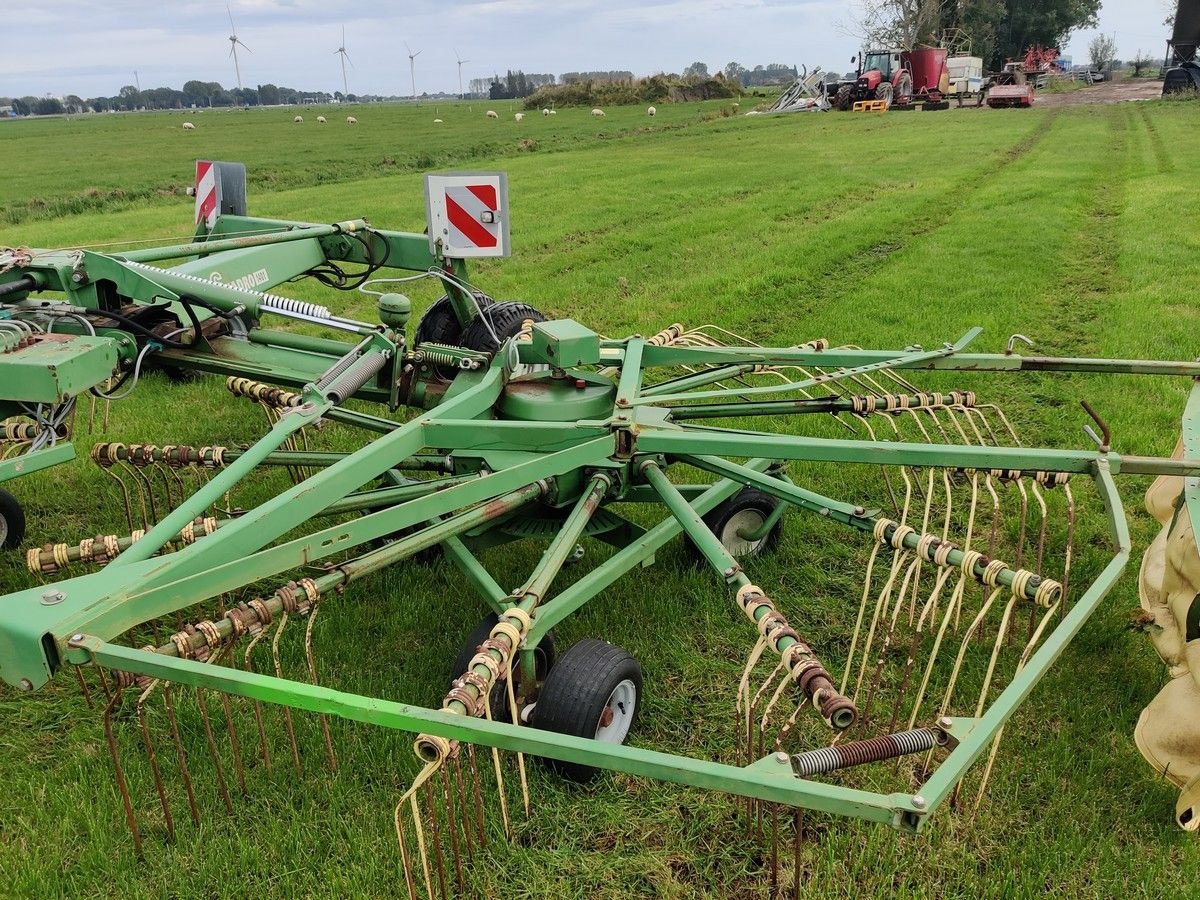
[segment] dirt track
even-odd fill
[[[1114,82],[1105,82],[1076,90],[1059,93],[1037,92],[1035,106],[1043,107],[1115,103],[1123,101],[1155,98],[1161,96],[1162,82],[1156,79],[1125,79]]]

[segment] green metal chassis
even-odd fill
[[[844,350],[659,347],[637,338],[599,343],[599,362],[617,369],[609,415],[577,421],[503,421],[495,413],[521,364],[556,366],[544,340],[505,345],[485,370],[461,372],[444,395],[419,395],[432,405],[404,424],[347,410],[320,379],[354,344],[256,328],[259,310],[237,291],[188,281],[187,275],[233,281],[266,270],[265,286],[294,278],[325,259],[365,260],[359,244],[345,236],[366,223],[317,226],[224,216],[207,240],[117,256],[70,250],[42,257],[35,271],[40,289],[63,292],[67,303],[98,308],[112,290],[125,301],[176,306],[189,292],[227,310],[243,305],[252,323],[248,341],[222,338],[156,354],[163,363],[303,387],[304,402],[103,570],[57,582],[51,603],[41,587],[0,597],[0,678],[22,690],[35,690],[66,665],[97,665],[361,721],[917,829],[938,808],[1112,588],[1129,559],[1130,541],[1113,475],[1123,473],[1185,475],[1189,512],[1200,517],[1200,401],[1194,388],[1185,425],[1186,461],[1120,456],[1116,453],[836,440],[687,425],[707,408],[691,400],[723,400],[722,417],[802,412],[805,401],[744,399],[770,390],[684,390],[716,381],[711,375],[648,386],[645,376],[658,368],[718,366],[716,373],[762,365],[796,365],[834,369],[834,378],[883,369],[1087,372],[1200,376],[1197,363],[1058,359],[963,352],[974,333],[936,350]],[[686,489],[683,495],[696,514],[705,513],[750,483],[790,505],[868,529],[871,522],[862,511],[794,486],[772,468],[787,460],[1075,473],[1091,477],[1108,512],[1113,558],[980,718],[956,718],[944,726],[956,746],[916,793],[880,794],[800,778],[772,755],[745,767],[576,738],[379,699],[119,645],[113,639],[139,624],[419,525],[423,530],[390,546],[396,562],[437,537],[475,589],[499,612],[515,604],[461,539],[457,516],[536,485],[554,507],[576,503],[590,474],[606,473],[615,487],[607,502],[657,500],[642,469],[683,460],[720,475],[714,484]],[[331,455],[320,471],[187,548],[157,556],[186,525],[306,426],[328,416],[379,436],[354,454]],[[280,543],[282,537],[381,478],[397,480],[402,461],[431,448],[469,462],[475,473],[440,490]],[[676,515],[647,530],[629,526],[629,542],[588,574],[536,606],[527,647],[627,572],[652,563],[656,551],[685,531],[698,542],[706,536]],[[385,328],[338,325],[359,339],[357,365],[373,358],[377,373],[354,396],[397,406],[404,337]],[[459,262],[431,259],[423,236],[372,231],[387,243],[387,266],[420,271],[436,265],[466,276]],[[67,446],[23,459],[27,469],[71,456]],[[196,256],[162,275],[129,265]],[[104,330],[128,360],[138,348],[120,328]],[[732,585],[745,580],[740,571],[722,573]],[[450,291],[466,317],[469,300]],[[785,389],[814,386],[823,379],[807,379]]]

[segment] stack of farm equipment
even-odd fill
[[[936,47],[920,47],[907,50],[896,48],[865,51],[855,58],[859,66],[854,80],[825,85],[826,95],[832,95],[831,106],[840,110],[868,108],[897,109],[911,109],[919,106],[926,110],[947,109],[946,97],[950,90],[950,78],[947,66],[947,49]]]
[[[88,455],[110,478],[128,527],[118,534],[89,530],[25,549],[25,563],[43,582],[0,601],[0,678],[23,693],[67,677],[97,706],[133,846],[184,827],[182,800],[198,827],[201,809],[284,773],[263,721],[286,724],[286,756],[301,765],[292,713],[315,714],[320,755],[335,770],[337,718],[415,733],[413,772],[395,806],[398,875],[411,897],[466,893],[471,862],[532,810],[526,754],[573,781],[609,770],[737,795],[739,815],[758,825],[773,891],[779,888],[781,847],[800,850],[803,808],[917,829],[950,800],[978,807],[1005,727],[1121,576],[1132,550],[1115,475],[1186,476],[1190,515],[1200,515],[1200,387],[1194,387],[1178,459],[1118,455],[1103,420],[1088,407],[1095,448],[1051,449],[1016,434],[1013,417],[962,382],[993,371],[1200,378],[1200,363],[1023,356],[1015,352],[967,352],[980,330],[929,346],[865,349],[815,338],[799,346],[765,347],[711,325],[610,339],[568,318],[550,320],[523,302],[496,302],[468,282],[467,258],[507,255],[509,211],[503,178],[490,173],[428,179],[428,236],[382,230],[359,218],[324,225],[248,217],[234,170],[201,163],[197,234],[183,244],[122,250],[10,248],[0,252],[0,385],[6,436],[28,468],[68,459],[81,408],[126,398],[149,368],[216,374],[211,389],[261,406],[269,427],[249,443],[96,443]],[[726,751],[704,755],[635,746],[644,693],[672,688],[602,636],[555,650],[551,631],[625,575],[642,572],[677,537],[727,592],[739,660],[728,690],[731,719]],[[404,659],[393,660],[392,700],[317,683],[320,642],[353,639],[337,629],[338,610],[377,573],[436,547],[460,573],[459,619],[429,618],[429,630],[457,630],[465,640],[440,697],[407,696]],[[853,547],[837,565],[856,567],[807,590],[755,583],[756,558],[775,549],[783,515],[803,516],[806,536]],[[271,291],[287,282],[301,296],[314,281],[374,297],[374,322]],[[500,584],[488,549],[530,540],[541,552],[527,576]],[[363,655],[397,652],[388,608],[421,607],[425,596],[374,596],[382,615]],[[446,291],[409,331],[410,301],[393,287],[428,278]],[[853,497],[824,494],[819,479],[844,486],[846,466],[868,467],[880,476]],[[652,574],[638,574],[645,605],[679,601]],[[671,641],[682,654],[697,646],[684,602]],[[808,628],[845,616],[844,634],[819,647]],[[587,570],[558,578],[582,544],[599,548]],[[481,622],[465,595],[474,593],[491,611]],[[661,735],[686,733],[683,721],[657,729]]]

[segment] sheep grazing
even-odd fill
[[[440,124],[444,121],[440,118],[436,118],[432,121],[436,124]]]
[[[519,122],[523,121],[524,113],[517,112],[514,116],[515,121]]]
[[[548,113],[551,117],[557,115],[557,111],[553,109],[549,109]]]
[[[656,116],[656,106],[649,106],[647,110],[647,114],[650,118]]]
[[[326,124],[327,120],[325,116],[318,116],[316,121],[320,124]]]
[[[604,117],[605,113],[602,109],[596,108],[591,109],[591,115],[594,117]]]
[[[498,119],[498,113],[493,110],[488,110],[486,113],[486,117],[489,119]]]
[[[195,125],[190,121],[182,123],[183,130],[195,130]]]
[[[354,125],[358,123],[357,117],[352,116],[346,116],[346,123],[349,125]]]
[[[736,102],[732,103],[732,108],[735,112],[736,111],[740,109],[740,104]]]
[[[547,108],[543,108],[541,111],[542,115],[545,117],[549,116],[551,114],[551,110]]]
[[[294,123],[299,124],[303,123],[304,120],[302,116],[296,115],[293,120]]]

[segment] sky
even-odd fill
[[[468,62],[462,66],[463,82],[511,69],[553,74],[582,70],[630,70],[639,75],[681,70],[698,59],[715,71],[733,59],[748,67],[772,62],[845,71],[857,48],[847,3],[828,0],[408,0],[403,4],[383,0],[229,0],[238,35],[251,52],[238,52],[244,86],[268,83],[309,90],[340,90],[342,77],[337,55],[342,27],[351,64],[347,71],[350,93],[408,95],[411,89],[406,43],[416,52],[416,92],[458,92],[457,55]],[[188,79],[217,81],[228,88],[238,85],[228,39],[231,29],[224,2],[208,0],[38,0],[4,16],[4,52],[0,54],[0,96],[50,95],[111,96],[138,77],[141,87],[180,86]],[[1164,0],[1104,0],[1098,28],[1117,37],[1118,58],[1130,58],[1141,48],[1156,58],[1163,53],[1168,30],[1161,24],[1174,4]],[[1078,63],[1087,61],[1087,45],[1095,30],[1073,34],[1064,51]]]

